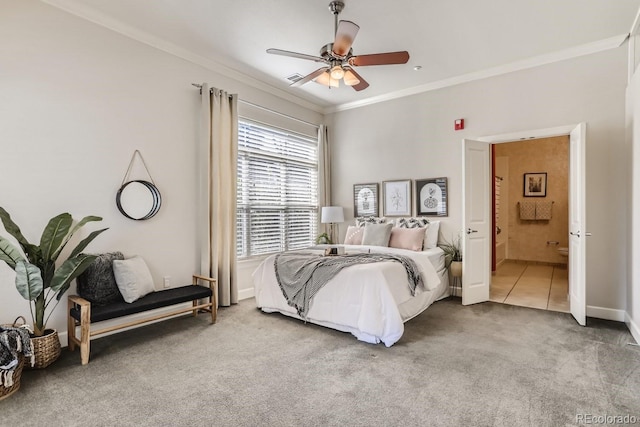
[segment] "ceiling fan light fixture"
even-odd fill
[[[293,82],[289,87],[299,87],[311,81],[330,87],[339,87],[341,79],[348,86],[359,92],[369,87],[369,83],[355,71],[352,67],[400,64],[407,64],[410,55],[407,51],[385,52],[354,56],[352,46],[360,27],[352,21],[338,20],[338,16],[344,7],[344,1],[334,0],[329,3],[329,8],[334,17],[334,41],[324,45],[320,50],[319,56],[311,55],[278,49],[270,48],[266,50],[267,53],[312,61],[323,64],[320,68]]]
[[[339,80],[337,79],[333,79],[330,73],[327,69],[327,71],[321,74],[314,80],[316,83],[324,85],[330,87],[339,87]]]
[[[352,86],[356,85],[360,83],[360,81],[351,70],[346,70],[344,76],[344,81],[345,85]]]
[[[335,80],[339,80],[343,78],[345,74],[345,72],[341,65],[336,65],[331,69],[330,73],[330,77]]]

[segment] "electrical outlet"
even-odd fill
[[[164,276],[163,278],[163,282],[164,288],[168,288],[170,287],[170,283],[171,277],[169,276]]]

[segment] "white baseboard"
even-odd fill
[[[625,316],[626,314],[624,310],[606,308],[602,307],[592,306],[587,306],[586,311],[586,316],[590,317],[621,322],[625,322]]]
[[[252,298],[255,296],[254,288],[253,287],[246,289],[242,289],[238,291],[238,299],[241,300]]]
[[[634,339],[635,339],[636,343],[640,344],[640,326],[634,322],[632,318],[630,317],[628,313],[625,313],[625,323]]]

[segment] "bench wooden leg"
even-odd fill
[[[199,275],[193,275],[193,285],[197,285],[199,280],[203,280],[208,282],[212,293],[211,297],[209,297],[209,309],[211,316],[211,324],[216,323],[217,317],[217,310],[218,306],[217,301],[218,288],[216,279],[211,278]],[[196,301],[192,302],[195,306]],[[195,310],[194,313],[195,316]]]
[[[195,307],[198,305],[198,300],[194,300],[193,302],[192,300],[192,306]],[[198,313],[198,311],[199,310],[195,309],[193,311],[193,317],[196,317]]]
[[[83,366],[89,363],[90,348],[90,306],[86,307],[81,307],[80,334],[80,346],[81,360]]]
[[[68,301],[67,317],[68,315],[67,323],[67,327],[68,347],[70,351],[75,351],[75,343],[76,337],[75,333],[76,323],[75,319],[69,314],[74,305],[70,299]]]

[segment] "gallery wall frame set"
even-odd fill
[[[382,211],[382,216],[386,217],[403,216],[411,216],[413,211],[413,201],[415,196],[416,216],[448,216],[448,190],[446,177],[415,179],[415,191],[411,179],[382,181],[382,196],[380,195],[378,183],[354,184],[354,217],[371,216],[378,216],[380,196],[383,202]]]

